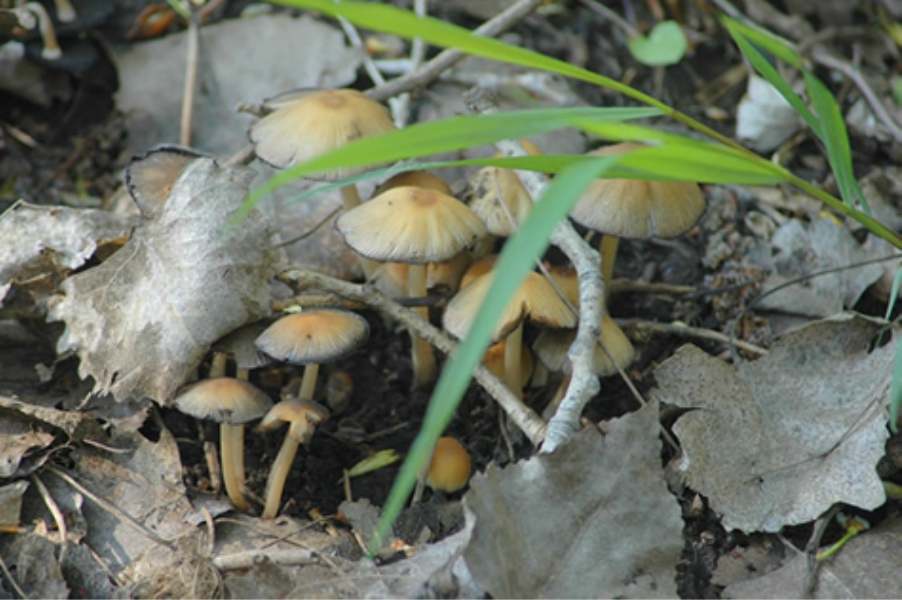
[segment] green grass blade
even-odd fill
[[[727,27],[734,39],[737,34],[754,45],[763,49],[785,63],[799,69],[804,67],[798,54],[782,40],[768,30],[744,23],[725,15],[721,17],[723,24]]]
[[[860,203],[865,214],[871,214],[865,198],[854,176],[850,144],[843,116],[834,96],[819,79],[806,69],[802,69],[808,95],[822,125],[821,133],[826,152],[843,200],[851,208]]]
[[[371,165],[459,150],[485,144],[491,144],[502,139],[514,139],[599,121],[646,118],[662,114],[657,109],[645,107],[630,108],[577,108],[537,109],[500,113],[493,115],[465,115],[442,120],[416,124],[407,128],[382,135],[358,140],[344,147],[303,164],[280,172],[252,192],[233,217],[232,224],[238,224],[265,194],[299,177],[339,167]]]
[[[421,428],[400,471],[383,509],[378,528],[378,539],[385,539],[411,492],[419,471],[424,465],[435,442],[450,422],[459,403],[469,384],[472,372],[481,359],[489,343],[491,332],[507,301],[547,247],[552,230],[568,213],[571,206],[587,186],[615,161],[616,157],[608,157],[598,161],[576,163],[553,180],[542,200],[537,202],[529,216],[515,235],[506,243],[495,267],[497,274],[480,311],[468,334],[444,369],[434,391]]]
[[[894,364],[894,368],[890,393],[890,407],[889,424],[890,428],[893,433],[898,433],[899,429],[899,424],[900,412],[902,412],[902,340],[900,340],[897,349]]]
[[[723,23],[745,57],[751,62],[753,66],[790,104],[817,136],[821,138],[821,124],[802,99],[793,91],[791,87],[775,68],[752,43],[747,36],[749,29],[738,22],[727,17],[723,17]],[[767,49],[782,59],[788,54],[794,56],[797,63],[799,58],[786,48],[782,48],[787,51],[779,54]],[[779,44],[771,43],[772,47],[783,47]]]

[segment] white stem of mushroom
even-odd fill
[[[287,477],[299,447],[299,443],[291,434],[287,433],[279,452],[274,462],[267,482],[265,507],[261,517],[268,519],[276,518],[281,503],[281,499]]]
[[[361,205],[362,202],[355,184],[351,184],[340,188],[342,202],[346,210],[351,210]],[[380,265],[377,261],[358,255],[359,263],[364,274],[366,281],[370,280]]]
[[[437,368],[433,349],[430,343],[411,332],[412,357],[415,385],[420,388],[426,387],[434,382]],[[426,264],[410,264],[408,279],[408,295],[412,298],[422,298],[426,296]],[[412,310],[429,322],[429,313],[427,307],[417,307]]]
[[[518,398],[522,398],[521,376],[522,340],[523,326],[522,320],[506,339],[504,358],[504,367],[505,380],[508,386],[511,390]]]
[[[306,365],[298,396],[303,399],[313,400],[319,369],[319,364],[315,363]]]

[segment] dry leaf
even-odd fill
[[[862,317],[844,315],[817,322],[786,335],[766,356],[734,367],[687,344],[657,369],[658,388],[652,392],[656,399],[691,410],[673,425],[684,452],[676,467],[686,476],[688,485],[709,498],[713,509],[723,514],[724,527],[747,531],[777,531],[784,526],[812,521],[834,504],[842,502],[872,510],[886,500],[875,466],[884,453],[888,401],[896,342],[869,351],[881,325]]]
[[[253,171],[242,167],[221,169],[212,159],[201,158],[190,164],[179,176],[158,219],[142,222],[127,245],[99,266],[71,277],[61,285],[63,296],[52,303],[50,319],[66,321],[67,328],[57,344],[59,353],[74,349],[80,357],[79,375],[95,378],[95,393],[112,393],[117,400],[148,397],[165,404],[198,364],[211,343],[242,325],[269,314],[272,265],[269,235],[263,217],[254,211],[230,235],[226,230],[232,213],[246,197]]]
[[[556,453],[535,457],[502,470],[491,466],[484,475],[475,476],[464,502],[476,524],[464,556],[476,582],[494,597],[514,598],[675,597],[675,566],[682,550],[682,522],[678,505],[668,491],[661,472],[657,403],[609,423],[606,436],[589,427]]]

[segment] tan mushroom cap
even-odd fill
[[[277,168],[284,168],[303,163],[340,147],[354,140],[386,133],[396,128],[387,109],[356,90],[342,89],[338,90],[312,90],[297,95],[296,99],[255,122],[248,133],[258,158]],[[364,167],[354,167],[319,173],[314,177],[329,180],[339,180],[370,170],[374,166]]]
[[[471,460],[469,454],[460,442],[450,437],[441,437],[437,442],[430,464],[426,480],[427,484],[433,489],[448,493],[452,493],[465,487],[469,479],[471,470]]]
[[[203,380],[188,387],[175,399],[175,405],[182,412],[201,419],[211,419],[217,422],[235,425],[246,423],[262,416],[271,408],[272,402],[266,394],[248,382],[231,378],[222,377]]]
[[[626,238],[673,237],[683,234],[693,227],[704,212],[706,205],[704,196],[697,183],[688,182],[647,181],[623,179],[599,179],[590,184],[571,210],[570,217],[587,228],[607,234]],[[622,143],[589,152],[588,156],[607,156],[645,147],[635,143]]]
[[[544,277],[535,272],[530,272],[509,301],[493,331],[492,340],[496,342],[505,337],[525,318],[543,326],[558,328],[573,328],[576,324],[576,317]],[[446,330],[456,337],[464,338],[472,324],[494,278],[494,271],[479,277],[465,287],[449,302],[443,317],[443,324]]]
[[[193,150],[177,146],[161,146],[151,150],[144,155],[133,158],[125,172],[125,181],[127,190],[137,205],[143,216],[150,218],[156,215],[161,211],[166,199],[179,176],[187,165],[199,158],[207,156]]]
[[[507,342],[505,339],[487,348],[482,362],[492,373],[501,379],[505,378],[505,353]],[[521,345],[520,362],[521,387],[525,387],[529,381],[533,374],[535,365],[532,353],[527,345]]]
[[[511,236],[526,219],[534,204],[532,197],[523,185],[515,170],[490,166],[479,169],[469,183],[472,196],[470,207],[484,222],[489,234],[505,237]],[[541,155],[542,153],[533,143],[521,139],[521,143],[530,155]]]
[[[596,375],[603,377],[616,373],[620,369],[626,369],[635,358],[635,350],[629,339],[617,323],[605,313],[601,320],[602,332],[600,338],[601,343],[595,346],[593,361],[593,369]],[[575,338],[576,332],[572,330],[545,330],[540,333],[534,344],[533,349],[539,359],[550,371],[571,374],[571,366],[567,353]]]
[[[308,442],[315,431],[316,426],[329,419],[330,415],[329,410],[317,403],[310,400],[300,399],[288,399],[278,403],[267,412],[255,430],[259,432],[275,430],[287,423],[289,427],[288,435],[299,443],[304,444]]]
[[[481,276],[492,271],[499,255],[495,254],[491,254],[481,258],[469,266],[463,275],[460,281],[460,289],[464,288]]]
[[[440,192],[407,186],[391,189],[368,202],[344,213],[336,221],[335,226],[350,247],[363,256],[383,262],[399,262],[422,264],[450,259],[485,235],[485,228],[479,218],[465,205],[456,199]]]
[[[415,187],[437,191],[447,195],[452,195],[452,191],[449,185],[440,177],[431,173],[423,171],[407,171],[395,175],[390,178],[375,188],[372,196],[375,197],[395,187]]]
[[[284,316],[268,327],[255,341],[257,348],[266,354],[282,362],[299,365],[329,362],[347,355],[367,339],[369,332],[368,322],[362,317],[352,312],[334,309],[305,310],[305,311]]]

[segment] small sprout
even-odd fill
[[[384,449],[362,460],[354,465],[348,472],[348,477],[357,477],[394,464],[403,458],[392,449]]]
[[[446,493],[453,493],[465,487],[469,480],[471,469],[471,460],[469,454],[460,442],[450,437],[441,437],[437,442],[430,464],[426,479],[426,484],[435,491]]]
[[[837,522],[845,528],[845,534],[836,542],[827,548],[817,552],[816,557],[818,561],[825,560],[834,554],[846,544],[851,539],[860,533],[869,529],[870,525],[868,521],[859,516],[852,515],[850,516],[840,512],[837,516]]]

